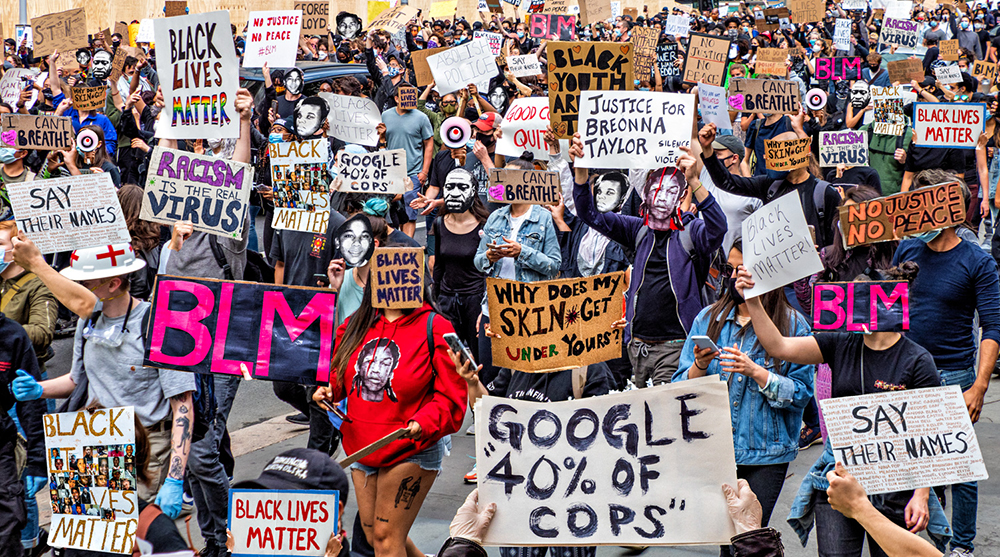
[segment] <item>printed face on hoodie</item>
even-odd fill
[[[369,341],[363,346],[359,354],[356,365],[356,372],[351,391],[357,390],[360,398],[368,402],[382,402],[386,396],[393,402],[397,401],[392,385],[393,372],[398,365],[400,352],[398,346],[391,340],[380,338]]]

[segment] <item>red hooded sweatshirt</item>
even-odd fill
[[[409,421],[416,421],[422,428],[421,439],[399,439],[360,460],[362,464],[377,468],[391,466],[431,446],[444,436],[457,432],[463,422],[467,401],[467,384],[458,373],[447,352],[448,346],[442,335],[455,332],[450,322],[440,315],[435,315],[433,325],[434,356],[432,364],[427,337],[427,320],[432,309],[428,303],[392,323],[380,316],[352,355],[344,374],[344,383],[334,388],[337,401],[348,398],[348,415],[353,422],[345,421],[341,428],[344,451],[350,455],[398,429],[407,427]],[[338,328],[336,344],[338,349],[350,318]]]

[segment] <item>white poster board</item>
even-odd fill
[[[726,383],[712,376],[616,394],[552,403],[540,403],[486,396],[476,404],[476,448],[480,508],[495,502],[498,508],[483,541],[488,546],[531,546],[727,544],[734,532],[721,486],[736,482],[729,395]]]
[[[495,58],[487,41],[480,39],[474,39],[469,42],[432,55],[427,57],[426,61],[435,80],[435,88],[443,95],[455,92],[474,83],[480,91],[488,90],[490,79],[498,74],[498,69]]]
[[[138,502],[135,489],[138,483],[136,475],[134,409],[130,406],[95,410],[43,415],[46,457],[49,480],[46,484],[52,506],[52,516],[48,543],[53,547],[78,549],[131,555],[138,525]]]
[[[527,55],[511,56],[507,57],[508,70],[516,77],[525,77],[538,75],[542,74],[539,60],[536,54],[525,54]]]
[[[154,21],[151,19],[142,19],[140,22],[138,31],[134,40],[137,46],[140,43],[150,43],[154,42]]]
[[[676,37],[685,37],[689,36],[691,25],[691,21],[689,16],[685,14],[679,15],[668,15],[666,24],[664,34]]]
[[[362,154],[353,154],[343,150],[338,153],[338,165],[337,172],[339,183],[338,192],[358,192],[378,194],[402,194],[412,189],[412,184],[407,175],[406,153],[404,149],[395,149]]]
[[[820,400],[827,431],[836,461],[842,463],[870,495],[988,479],[988,474],[960,386],[953,386],[896,391]]]
[[[702,83],[698,83],[699,109],[705,124],[715,123],[718,129],[732,130],[732,122],[729,114],[726,97],[726,88]]]
[[[492,56],[500,56],[503,40],[503,35],[499,33],[495,33],[480,31],[475,31],[473,35],[473,39],[482,39],[488,42]]]
[[[935,76],[938,81],[943,84],[963,83],[962,71],[955,65],[937,66],[934,70]]]
[[[549,112],[550,106],[548,97],[529,97],[512,100],[501,124],[502,137],[497,141],[496,154],[508,156],[519,156],[526,150],[532,151],[536,160],[549,160],[549,149],[544,139],[544,134],[549,125]]]
[[[834,39],[834,50],[845,51],[850,50],[851,24],[853,20],[846,18],[837,18],[835,22]]]
[[[236,557],[249,556],[289,556],[296,555],[318,557],[324,556],[328,541],[339,523],[339,492],[327,490],[276,490],[230,489],[228,527],[231,532],[234,543],[231,554]],[[297,467],[301,464],[296,457],[281,457],[288,462],[271,464],[266,468],[288,466]]]
[[[576,165],[585,168],[626,168],[651,169],[674,165],[681,152],[678,147],[690,147],[692,125],[695,114],[695,99],[691,94],[633,91],[584,91],[581,95],[579,107],[579,130],[582,136],[584,156],[575,161]]]
[[[986,105],[979,103],[934,103],[918,102],[913,104],[914,117],[913,130],[913,144],[918,146],[941,147],[975,148],[978,139],[985,129],[985,117]]]
[[[171,76],[160,83],[166,108],[160,114],[156,134],[158,138],[184,139],[239,138],[240,117],[235,107],[236,94],[239,87],[239,62],[233,47],[228,9],[212,12],[155,19],[153,27],[156,46],[156,63],[161,76]]]
[[[42,253],[46,254],[113,244],[130,243],[131,239],[110,174],[103,172],[69,177],[10,184],[7,188],[18,229],[32,239]]]
[[[742,233],[744,248],[744,266],[751,271],[755,286],[745,291],[744,295],[747,299],[761,295],[823,270],[823,265],[813,243],[797,192],[791,192],[767,204],[747,217],[742,224]]]
[[[378,145],[378,135],[376,128],[381,123],[381,113],[373,101],[365,98],[321,92],[316,95],[326,101],[330,109],[328,118],[330,135],[346,142],[370,147]]]
[[[319,232],[326,232],[325,223],[329,216],[330,191],[329,184],[330,177],[327,166],[328,160],[328,143],[326,139],[321,138],[299,142],[273,143],[269,145],[273,199],[276,211],[271,223],[274,229],[289,229],[310,232],[322,221],[323,227]],[[311,213],[326,213],[325,217],[321,215],[310,217]]]
[[[12,68],[5,71],[0,81],[0,98],[11,107],[16,107],[19,100],[21,92],[27,88],[30,80],[32,85],[32,95],[25,107],[29,110],[33,107],[38,97],[38,90],[33,88],[33,84],[39,74],[36,70],[21,68]]]
[[[820,165],[825,168],[836,167],[840,164],[844,164],[849,167],[862,166],[867,166],[869,162],[868,135],[867,131],[846,129],[835,131],[820,131]]]
[[[262,67],[265,62],[271,68],[294,67],[301,29],[302,10],[282,10],[280,11],[263,11],[251,12],[248,17],[248,29],[243,63],[243,67],[250,68]]]

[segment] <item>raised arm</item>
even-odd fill
[[[786,337],[780,332],[764,309],[759,296],[746,300],[755,332],[761,345],[770,356],[785,361],[800,364],[817,364],[825,362],[822,353],[814,337]],[[754,285],[751,274],[745,267],[739,266],[738,276],[735,288],[742,298],[746,289]]]

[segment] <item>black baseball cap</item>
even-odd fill
[[[302,448],[296,448],[284,452],[274,457],[265,467],[257,479],[238,482],[231,487],[247,489],[294,490],[338,490],[341,502],[346,502],[349,491],[349,485],[347,475],[338,463],[325,453],[317,450]]]

